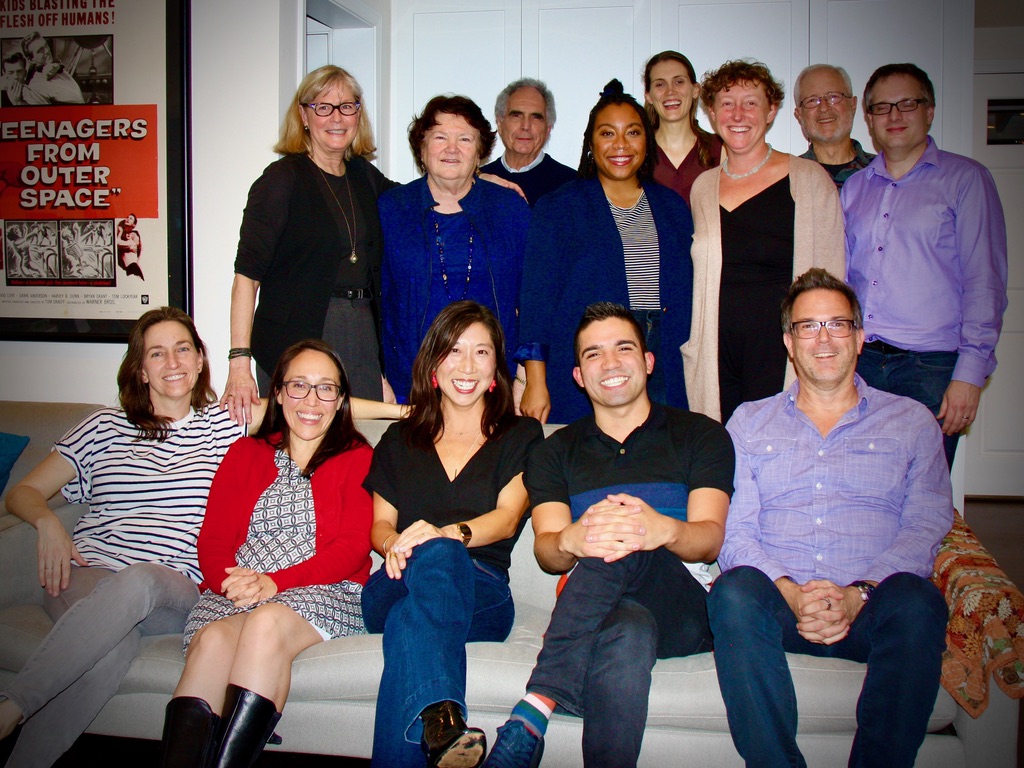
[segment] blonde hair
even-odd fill
[[[276,153],[284,155],[307,154],[311,151],[310,139],[302,120],[301,113],[304,104],[312,102],[322,93],[334,86],[346,86],[352,93],[355,100],[362,102],[363,91],[353,76],[342,68],[332,65],[325,65],[309,73],[303,78],[287,111],[281,127],[280,137],[273,149]],[[354,156],[371,157],[376,150],[372,129],[365,109],[359,109],[356,136],[345,153],[346,161]]]

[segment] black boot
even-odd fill
[[[423,724],[422,746],[427,756],[427,765],[431,768],[475,768],[480,765],[486,753],[486,736],[480,729],[468,727],[463,719],[459,705],[452,701],[443,701],[425,708],[420,716]]]
[[[274,702],[251,691],[229,683],[227,690],[223,717],[225,723],[218,757],[214,764],[215,768],[249,768],[254,764],[272,735],[275,727],[281,716],[277,711]]]
[[[201,698],[184,696],[172,698],[166,706],[159,766],[163,768],[209,768],[217,752],[217,739],[220,717],[213,713],[208,703]]]

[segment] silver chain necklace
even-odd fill
[[[748,172],[740,174],[735,174],[728,171],[728,155],[722,164],[722,172],[731,179],[738,180],[748,177],[756,173],[764,167],[770,158],[773,151],[770,144],[766,144],[768,148],[766,155],[760,163]]]

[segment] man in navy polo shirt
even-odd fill
[[[734,450],[723,426],[705,416],[651,403],[645,387],[655,361],[630,310],[613,303],[597,303],[587,308],[576,332],[574,378],[590,398],[595,413],[557,431],[530,454],[524,480],[531,498],[537,562],[547,571],[567,574],[524,698],[513,710],[484,766],[536,766],[540,760],[547,721],[555,706],[584,718],[583,750],[585,766],[635,766],[642,743],[654,660],[711,651],[712,646],[705,605],[708,562],[715,560],[722,544],[734,470]]]

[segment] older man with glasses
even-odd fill
[[[929,133],[936,109],[934,89],[928,75],[912,63],[880,66],[869,78],[864,95],[865,116],[872,139],[881,154],[845,184],[840,194],[846,223],[847,279],[864,305],[866,343],[856,371],[873,387],[914,398],[927,406],[941,423],[947,462],[952,467],[959,435],[977,416],[981,390],[996,366],[995,351],[1007,302],[1007,239],[1002,207],[994,181],[987,168],[970,158],[939,150]]]
[[[795,107],[794,114],[809,145],[808,151],[800,157],[818,162],[831,175],[838,189],[851,176],[868,165],[875,155],[865,151],[859,142],[850,137],[857,108],[858,100],[853,91],[849,75],[843,68],[825,64],[816,64],[805,68],[797,77],[794,88]]]
[[[723,571],[708,595],[708,614],[715,647],[716,668],[734,744],[748,766],[804,766],[797,742],[797,701],[786,652],[866,663],[849,765],[913,765],[926,731],[938,690],[947,616],[945,600],[929,579],[939,544],[953,522],[951,487],[935,421],[922,404],[869,387],[854,371],[864,338],[861,310],[855,293],[845,282],[816,267],[795,280],[782,304],[783,340],[797,372],[797,382],[779,395],[741,405],[727,424],[736,452],[735,486],[719,561]]]

